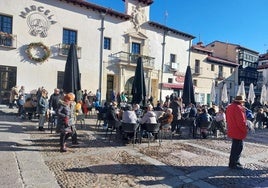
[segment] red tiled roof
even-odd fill
[[[195,50],[204,51],[202,52],[212,53],[213,51],[208,49],[203,46],[197,45],[193,45],[191,48]]]
[[[238,66],[238,64],[234,62],[222,59],[217,57],[209,56],[208,55],[207,60],[210,61],[215,62],[227,65],[236,66]]]
[[[108,8],[104,7],[91,3],[88,2],[83,0],[57,0],[59,1],[63,1],[67,3],[72,3],[73,5],[77,5],[81,7],[85,7],[85,8],[93,10],[93,11],[97,11],[101,13],[105,13],[111,16],[117,17],[121,19],[127,20],[131,18],[131,16],[126,14],[121,13]]]

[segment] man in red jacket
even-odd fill
[[[227,135],[232,139],[232,143],[230,156],[229,161],[229,168],[234,169],[243,169],[242,164],[241,166],[240,159],[241,153],[243,149],[243,140],[246,138],[247,134],[246,117],[245,110],[244,105],[243,107],[245,101],[243,96],[236,96],[233,102],[227,107],[226,112],[226,118],[228,130]]]

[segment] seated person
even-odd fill
[[[157,122],[157,117],[153,110],[153,106],[150,104],[149,104],[146,109],[146,111],[142,118],[140,119],[141,129],[144,134],[146,131],[146,124],[156,124]],[[151,137],[153,137],[152,133],[150,136]]]
[[[173,121],[173,117],[172,110],[171,108],[167,108],[165,112],[159,117],[158,122],[162,124],[161,125],[160,129],[166,130],[170,130],[171,128],[171,122]]]
[[[196,126],[200,128],[200,133],[201,133],[203,138],[207,138],[207,130],[209,127],[211,121],[212,123],[212,118],[208,113],[207,109],[205,108],[203,108],[201,114],[197,117],[196,122]]]
[[[139,104],[134,104],[133,107],[133,109],[135,113],[138,118],[141,118],[143,111],[142,113],[142,109],[141,109]]]
[[[216,130],[220,130],[225,136],[226,132],[226,117],[224,108],[221,107],[219,110],[218,114],[217,112],[215,118],[212,123],[210,129],[212,131],[214,135],[216,134]]]
[[[134,110],[133,110],[131,105],[127,105],[124,109],[124,110],[122,114],[122,123],[123,121],[122,127],[124,126],[124,122],[126,124],[137,124],[138,120],[137,116]],[[122,138],[128,140],[131,139],[134,135],[133,133],[123,134],[124,138]]]
[[[122,118],[122,122],[125,123],[137,123],[138,119],[136,114],[134,110],[133,110],[131,105],[127,105],[125,108],[124,112],[123,110]]]
[[[153,123],[157,123],[157,120],[156,115],[153,110],[153,107],[150,103],[147,107],[146,112],[140,120],[140,124],[146,124],[146,123],[148,124]]]
[[[111,103],[106,112],[105,119],[106,123],[110,124],[108,123],[110,123],[115,126],[116,125],[119,121],[118,117],[118,113],[119,111],[117,110],[117,106],[113,103]],[[113,127],[115,128],[117,127]]]

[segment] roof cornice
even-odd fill
[[[153,0],[135,0],[146,5],[151,5],[153,2]],[[124,2],[126,1],[124,0],[123,0]]]
[[[150,26],[162,29],[165,31],[169,31],[175,34],[184,36],[185,37],[189,37],[187,38],[193,39],[196,37],[194,36],[189,34],[173,29],[161,24],[151,21],[148,22],[148,23]]]
[[[113,16],[124,20],[128,20],[132,17],[130,15],[124,14],[105,7],[104,7],[91,3],[81,0],[57,0],[60,1],[73,4],[75,6],[79,6],[88,9],[92,9],[90,10],[96,11],[100,13],[105,13],[107,15]]]

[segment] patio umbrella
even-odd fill
[[[215,103],[216,99],[216,94],[215,87],[215,83],[213,79],[212,83],[210,95],[211,101],[213,103]]]
[[[145,105],[146,91],[145,81],[144,76],[144,72],[142,58],[138,56],[136,69],[135,72],[134,79],[133,81],[131,94],[133,95],[132,102],[134,104],[140,104],[142,101],[144,106]]]
[[[195,104],[194,91],[192,79],[191,69],[190,66],[187,66],[184,82],[183,89],[182,99],[184,104],[187,106],[191,103]]]
[[[227,103],[228,102],[228,98],[227,89],[226,82],[223,86],[222,91],[221,100],[223,103]]]
[[[252,105],[254,102],[255,97],[254,86],[252,82],[249,87],[248,100]]]
[[[238,89],[237,96],[244,96],[245,99],[246,97],[245,89],[244,85],[244,81],[241,81],[240,85]]]
[[[66,93],[72,92],[73,93],[76,95],[76,102],[78,93],[81,89],[81,84],[79,68],[77,54],[76,48],[75,44],[72,43],[69,50],[65,67],[64,77],[63,84],[63,91]]]
[[[261,91],[260,102],[261,104],[265,104],[266,103],[267,93],[266,95],[267,90],[266,92],[266,87],[267,86],[263,85]]]

